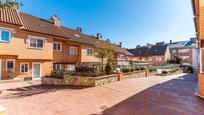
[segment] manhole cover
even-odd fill
[[[109,108],[107,106],[103,106],[99,109],[105,110]]]

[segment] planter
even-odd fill
[[[67,76],[63,78],[65,79],[60,79],[49,77],[43,77],[41,80],[42,84],[47,85],[68,85],[85,86],[92,87],[96,86],[100,86],[110,83],[120,81],[122,80],[136,78],[141,77],[145,77],[146,73],[144,72],[132,72],[134,73],[130,73],[122,74],[124,73],[110,75],[97,77],[90,77],[74,76]]]

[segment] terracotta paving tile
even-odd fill
[[[111,83],[104,86],[94,87],[88,88],[68,86],[69,87],[59,86],[56,87],[52,86],[46,86],[40,85],[40,81],[21,82],[9,83],[4,83],[0,84],[0,90],[2,91],[0,95],[0,104],[8,109],[7,112],[8,115],[103,115],[101,114],[108,115],[173,115],[202,115],[204,112],[204,100],[194,96],[194,94],[196,79],[195,75],[180,74],[180,75],[169,76],[165,77],[164,76],[150,77],[139,78],[126,80],[119,82]]]

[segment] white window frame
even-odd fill
[[[182,54],[185,53],[189,53],[190,51],[190,49],[180,49],[179,48],[178,53]]]
[[[2,27],[0,25],[0,42],[10,42],[10,41],[12,37],[12,33],[14,30],[14,29]],[[8,31],[9,33],[9,41],[6,41],[2,40],[1,36],[2,38],[2,31]]]
[[[23,74],[28,74],[29,72],[29,63],[25,63],[20,63],[20,73]],[[21,70],[23,69],[21,68],[23,64],[25,65],[26,64],[28,65],[28,71],[26,72],[22,72]]]
[[[57,63],[53,63],[52,65],[52,69],[54,72],[54,64],[58,64]],[[62,70],[61,64],[59,64],[60,66],[59,65],[61,71],[61,68]]]
[[[76,71],[76,65],[74,64],[69,64],[69,71]],[[71,66],[74,66],[74,70],[71,70]]]
[[[162,61],[162,57],[158,56],[154,58],[156,59],[154,60],[158,61]]]
[[[78,48],[76,47],[72,47],[74,46],[70,47],[70,53],[69,54],[71,55],[76,55],[74,56],[78,55]],[[74,54],[73,54],[72,49],[76,49],[76,53]]]
[[[202,66],[204,63],[202,61],[204,61],[204,60],[202,60],[202,50],[204,50],[204,48],[200,48],[200,73],[204,74],[202,73],[204,73],[203,68],[203,66]]]
[[[13,68],[15,71],[15,59],[7,59],[6,62],[6,71],[8,71],[9,70],[7,65],[8,63],[8,61],[13,61],[14,65],[13,64],[14,67]]]
[[[44,43],[44,42],[46,38],[35,36],[28,35],[28,47],[34,49],[43,49],[45,44]],[[43,47],[41,48],[35,47],[31,47],[30,44],[30,39],[43,40]]]
[[[62,43],[60,42],[53,42],[53,51],[62,51]],[[55,50],[54,48],[54,44],[56,44],[60,45],[60,49],[58,50],[59,49]]]
[[[175,50],[174,48],[172,51],[173,54],[176,54],[177,52],[176,48]]]
[[[92,48],[86,48],[86,53],[88,56],[92,56],[94,53],[94,49]],[[92,50],[92,54],[88,54],[88,50]]]

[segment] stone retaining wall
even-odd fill
[[[134,73],[130,73],[124,74],[123,78],[124,76],[124,79],[129,79],[141,77],[146,77],[146,72],[132,72]]]
[[[90,77],[74,76],[68,76],[63,79],[58,79],[50,77],[45,77],[41,79],[42,84],[47,85],[69,85],[86,86],[92,87],[95,86],[101,86],[109,83],[123,80],[128,79],[141,77],[145,77],[146,76],[146,72],[141,72],[137,73],[139,72],[135,73],[121,74],[115,74],[106,76],[94,77]]]
[[[50,77],[46,77],[42,78],[41,83],[45,85],[69,85],[84,86],[88,86],[90,87],[95,86],[99,86],[109,83],[118,81],[118,75],[116,74],[114,75],[107,76],[95,77],[89,77],[73,76],[69,76],[65,79],[58,79]]]

